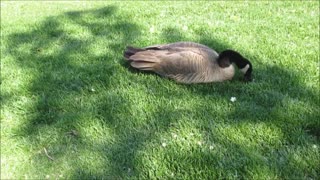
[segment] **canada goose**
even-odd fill
[[[235,68],[233,64],[237,65],[237,66],[244,75],[245,81],[251,81],[252,65],[249,60],[248,60],[235,51],[231,50],[225,50],[219,54],[215,51],[204,45],[191,42],[178,42],[176,43],[158,45],[154,45],[142,48],[127,47],[124,53],[125,59],[129,61],[132,67],[146,71],[152,71],[162,76],[170,78],[181,83],[198,83],[219,82],[232,79],[235,74]]]

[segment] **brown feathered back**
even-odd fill
[[[189,42],[178,42],[169,44],[148,46],[144,48],[139,48],[127,47],[124,56],[130,62],[132,67],[142,70],[152,71],[160,75],[173,79],[178,82],[185,83],[196,83],[219,82],[232,79],[234,75],[234,67],[230,66],[222,69],[217,63],[218,53],[206,46],[197,43]]]

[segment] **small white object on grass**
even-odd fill
[[[213,150],[214,146],[210,145],[209,148],[211,150]]]
[[[177,138],[177,134],[173,133],[172,134],[173,138]]]
[[[182,31],[187,31],[188,30],[188,26],[184,25],[182,29],[184,30]]]
[[[176,139],[178,136],[176,133],[171,133],[172,137]]]
[[[150,29],[150,32],[153,33],[155,32],[155,29],[153,25]]]
[[[167,145],[164,141],[162,144],[162,147],[166,147]]]
[[[238,99],[235,97],[231,97],[230,101],[233,102],[234,102]]]

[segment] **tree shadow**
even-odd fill
[[[291,117],[285,118],[285,114],[281,114],[278,109],[285,111],[282,101],[285,97],[308,103],[313,106],[319,106],[318,102],[310,99],[317,99],[317,95],[300,84],[297,75],[275,66],[269,67],[263,63],[254,70],[256,83],[246,84],[236,81],[214,84],[186,85],[178,85],[174,83],[166,83],[159,77],[149,77],[153,80],[125,79],[120,78],[132,78],[131,73],[127,71],[125,63],[122,56],[123,48],[132,42],[140,36],[139,26],[127,15],[120,13],[116,6],[109,6],[100,9],[68,12],[59,16],[49,17],[30,31],[13,34],[7,37],[8,47],[6,51],[14,56],[18,66],[35,72],[28,90],[30,96],[38,103],[28,108],[24,125],[15,128],[15,135],[22,139],[27,139],[30,146],[30,151],[37,151],[46,148],[56,160],[50,161],[43,153],[34,155],[30,158],[40,166],[53,167],[54,171],[62,170],[61,164],[65,163],[73,168],[69,178],[94,179],[139,177],[146,172],[136,167],[140,157],[137,154],[144,149],[146,145],[168,131],[176,123],[183,123],[182,119],[188,117],[197,123],[199,129],[207,134],[208,138],[223,144],[223,148],[230,149],[237,147],[234,151],[254,161],[254,157],[244,147],[228,140],[224,140],[221,132],[212,132],[212,124],[219,123],[225,123],[233,126],[243,122],[253,123],[269,121],[283,131]],[[230,100],[230,95],[239,97],[239,101],[228,114],[219,114],[223,119],[216,118],[219,110],[205,104],[207,98],[213,98],[219,101]],[[113,138],[109,139],[107,135],[101,135],[101,139],[97,140],[90,139],[82,126],[90,127],[90,123],[101,123],[107,133],[112,134]],[[213,47],[219,52],[231,46],[220,40],[199,33],[200,43]],[[163,38],[168,42],[172,42],[186,40],[181,32],[174,28],[169,28],[163,31]],[[186,89],[190,92],[189,97],[198,98],[199,103],[190,109],[182,107],[177,107],[180,100],[189,101],[187,97],[179,91]],[[218,158],[212,162],[220,161],[219,157],[212,157],[208,154],[200,153],[203,158],[191,157],[181,157],[188,161],[181,161],[186,164],[191,161],[200,168],[209,166],[213,164],[198,165],[205,159]],[[94,166],[81,158],[85,152],[99,151],[104,152],[96,161],[101,161],[100,165]],[[211,125],[197,118],[201,113],[215,120]],[[221,168],[221,172],[235,167],[241,169],[240,165],[233,165],[230,157],[227,165]],[[284,83],[286,88],[275,86],[282,81],[281,76],[291,76],[290,81]],[[162,101],[157,106],[148,102],[148,96]],[[319,112],[310,112],[307,116],[316,122]],[[254,62],[261,62],[255,56],[244,53]],[[99,43],[105,44],[105,49],[101,52],[95,52],[95,47],[103,48]],[[299,122],[293,125],[299,129],[308,122]],[[278,124],[271,120],[280,116],[284,120]],[[291,91],[292,86],[304,94],[298,96],[297,91]],[[250,99],[241,99],[242,94],[250,95]],[[80,29],[84,32],[74,35],[75,29]],[[264,160],[256,162],[264,167]],[[139,101],[146,101],[148,105],[139,104]],[[316,129],[309,134],[317,136]],[[118,91],[122,87],[127,87],[126,91]],[[75,27],[70,29],[66,28],[65,24]],[[308,123],[313,127],[320,127],[316,124]],[[257,109],[264,114],[254,113]],[[242,170],[242,175],[247,174],[246,170]],[[260,149],[256,154],[263,153]],[[287,134],[283,137],[287,137],[293,134]],[[272,72],[273,77],[268,76]],[[73,131],[77,132],[70,136]],[[290,143],[297,145],[294,141]]]
[[[298,152],[303,147],[309,147],[303,153],[308,155],[308,150],[312,147],[312,143],[319,145],[319,130],[320,126],[319,121],[320,117],[319,108],[319,94],[313,89],[308,88],[301,81],[296,73],[277,65],[276,60],[270,61],[272,63],[266,64],[258,56],[244,52],[243,55],[252,61],[254,68],[253,74],[255,81],[252,83],[244,83],[239,80],[240,76],[229,82],[220,83],[189,85],[184,85],[188,90],[198,96],[202,97],[204,103],[209,98],[215,98],[229,100],[231,96],[237,97],[238,99],[232,110],[226,115],[224,119],[214,119],[218,124],[221,123],[236,127],[245,124],[257,125],[262,124],[280,129],[282,136],[282,145],[270,150],[259,148],[254,149],[237,142],[225,139],[221,132],[216,131],[208,137],[214,138],[214,142],[222,143],[225,149],[229,149],[231,154],[225,156],[231,156],[238,153],[256,163],[255,165],[244,162],[235,167],[234,164],[238,159],[230,159],[229,164],[222,168],[222,172],[228,171],[228,168],[240,170],[241,177],[249,176],[249,172],[258,166],[265,170],[269,173],[286,177],[286,174],[296,174],[292,177],[316,177],[320,170],[315,167],[310,169],[302,162],[294,161],[292,157],[296,152],[289,153],[284,156],[283,151],[290,151],[286,148],[290,146]],[[207,34],[202,34],[203,30],[198,30],[199,41],[198,42],[214,49],[218,52],[228,49],[234,49],[232,46],[222,40]],[[177,41],[189,41],[179,30],[169,27],[163,31],[162,37],[168,41],[173,38]],[[209,117],[215,117],[218,110],[205,111]],[[181,157],[181,159],[188,159],[189,161],[199,163],[198,159],[190,157]],[[199,105],[199,107],[193,107],[199,111],[204,111],[207,105]],[[296,107],[295,104],[304,104],[305,109]],[[204,153],[203,156],[210,160],[213,158]],[[292,110],[299,112],[299,114],[289,112]],[[290,172],[290,168],[295,170],[295,172]],[[204,126],[209,126],[205,122]],[[261,147],[265,147],[262,142]],[[174,153],[174,157],[179,156]],[[271,154],[272,150],[276,153]]]
[[[127,120],[118,121],[117,113],[112,110],[130,108],[130,103],[115,92],[109,93],[118,87],[119,81],[117,74],[121,73],[122,49],[141,34],[138,25],[134,24],[127,15],[119,13],[117,6],[108,6],[104,8],[82,11],[74,11],[65,13],[58,16],[50,16],[30,31],[11,34],[5,39],[8,43],[7,53],[15,57],[16,65],[34,72],[28,89],[31,99],[37,103],[28,108],[23,125],[14,129],[15,137],[28,140],[30,151],[41,151],[44,147],[56,159],[52,163],[43,153],[34,155],[30,158],[39,165],[55,167],[57,171],[62,169],[58,166],[65,160],[72,167],[77,158],[88,144],[84,139],[85,135],[80,126],[88,121],[100,121],[109,127],[115,128],[114,132],[121,134],[121,128],[116,128]],[[135,149],[128,149],[128,143],[114,145],[111,149],[117,154],[105,154],[106,159],[111,159],[113,166],[109,173],[117,175],[119,170],[126,162],[118,162],[121,157],[112,159],[122,153],[129,153]],[[80,170],[72,173],[74,177],[83,178],[84,167],[73,167]],[[104,40],[105,50],[95,53],[95,46],[101,47],[97,41]],[[132,132],[132,136],[119,141],[132,141],[132,137],[141,136]],[[96,108],[89,104],[97,102]],[[98,176],[91,172],[90,178]],[[81,29],[83,33],[77,33],[76,29]],[[138,139],[135,145],[144,141]],[[130,130],[130,126],[124,126]],[[76,144],[84,144],[82,147]],[[45,178],[41,176],[36,178]]]

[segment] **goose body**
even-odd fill
[[[235,51],[229,50],[231,54],[226,51],[226,55],[222,57],[215,51],[204,45],[191,42],[179,42],[175,43],[149,46],[144,48],[139,48],[127,47],[124,53],[124,56],[126,60],[130,61],[131,66],[140,70],[147,71],[152,71],[162,76],[167,77],[181,83],[199,83],[220,82],[232,79],[235,73],[235,68],[233,64],[234,57],[231,56],[238,55]],[[251,63],[250,64],[240,70],[247,72],[251,67]]]

